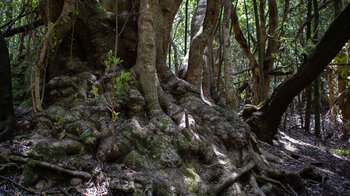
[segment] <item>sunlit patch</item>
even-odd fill
[[[284,144],[284,146],[288,151],[297,152],[298,150],[294,145],[286,141],[281,140],[280,142]]]
[[[221,152],[219,150],[215,145],[212,145],[212,148],[215,154],[218,159],[219,164],[223,165],[227,165],[229,162],[227,156]]]
[[[202,180],[200,176],[199,176],[194,168],[190,167],[191,168],[186,168],[186,173],[187,173],[184,178],[184,181],[187,187],[187,190],[190,192],[196,192],[196,189],[200,188],[198,186],[201,181],[202,183]]]
[[[181,130],[186,128],[186,116],[185,112],[183,112],[181,120],[179,124],[179,129]],[[189,113],[188,115],[188,123],[190,128],[193,127],[195,125],[195,121],[193,117]],[[200,138],[198,134],[191,129],[190,129],[191,133],[194,137],[193,139],[197,140],[198,142],[200,139]]]
[[[204,95],[203,97],[203,93],[201,93],[202,95],[201,96],[203,101],[210,106],[214,106],[213,105]]]
[[[293,138],[282,132],[281,133],[281,138],[289,141],[294,144],[302,145],[304,146],[315,147],[315,146],[309,143],[306,143],[300,140],[297,140]]]

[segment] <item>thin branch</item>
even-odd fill
[[[39,19],[35,21],[31,24],[28,24],[18,27],[9,30],[4,33],[4,37],[10,37],[17,34],[25,32],[30,31],[38,27],[43,25],[44,24],[42,20],[40,19]]]

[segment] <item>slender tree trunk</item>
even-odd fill
[[[329,66],[326,68],[327,72],[327,80],[329,91],[328,95],[329,101],[329,113],[330,119],[333,123],[335,120],[335,113],[334,96],[334,92],[333,75],[333,69]]]
[[[233,67],[232,62],[231,48],[230,41],[230,29],[231,25],[230,24],[231,12],[231,8],[232,4],[230,0],[224,0],[224,4],[223,25],[223,41],[224,45],[223,48],[224,68],[225,89],[226,104],[228,108],[233,109],[235,109],[235,103],[233,90],[232,71]]]
[[[172,39],[171,41],[171,45],[173,49],[174,53],[174,63],[175,75],[178,76],[179,68],[178,54],[177,56],[178,52],[177,47],[174,41]]]
[[[264,77],[264,84],[265,82],[264,89],[264,96],[267,97],[269,93],[271,84],[271,76],[269,73],[273,68],[274,62],[278,48],[279,36],[277,31],[278,23],[278,13],[276,0],[268,0],[268,6],[269,10],[268,11],[269,15],[269,19],[268,40],[268,44],[265,56],[266,61],[265,59],[264,66]]]
[[[264,48],[262,31],[259,20],[259,15],[258,11],[257,4],[256,0],[253,0],[254,10],[255,17],[256,31],[257,39],[258,59],[258,71],[256,71],[258,76],[259,86],[258,91],[259,89],[258,98],[258,103],[263,101],[265,98],[264,85],[265,87],[264,78]],[[260,15],[263,15],[263,13],[260,13]]]
[[[252,78],[253,94],[254,103],[256,103],[257,105],[258,99],[258,94],[259,90],[258,81],[258,77],[257,66],[258,64],[255,58],[253,53],[250,50],[250,45],[248,45],[247,41],[239,25],[239,23],[237,15],[234,9],[232,7],[232,18],[231,18],[233,30],[234,32],[236,41],[238,42],[244,54],[248,59],[253,76]]]
[[[185,42],[184,45],[184,56],[186,56],[187,52],[187,43],[188,27],[188,1],[190,0],[186,0],[185,9],[185,27],[184,42]]]
[[[316,137],[320,137],[320,123],[321,125],[320,118],[320,88],[319,90],[320,82],[320,76],[319,76],[315,79],[314,84],[314,96],[315,122],[315,135]],[[318,3],[317,0],[313,0],[314,14],[315,15],[314,18],[315,19],[314,26],[314,36],[313,36],[316,40],[318,37],[319,17]]]
[[[305,91],[306,95],[306,103],[305,120],[305,130],[308,132],[310,132],[310,123],[311,113],[312,95],[312,85],[308,85]],[[307,18],[311,17],[312,9],[312,0],[308,0],[307,3]],[[306,39],[309,40],[311,39],[311,23],[308,23],[307,28]],[[307,60],[306,58],[305,60]]]

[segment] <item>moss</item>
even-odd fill
[[[132,151],[124,157],[124,163],[129,167],[133,169],[148,168],[152,167],[151,166],[150,162],[143,156],[139,154],[139,153],[135,151]]]
[[[142,130],[130,125],[122,128],[120,132],[121,133],[119,138],[118,141],[118,145],[119,149],[122,154],[130,152],[132,149],[136,149],[139,152],[143,154],[144,153],[146,153],[146,139],[145,141],[146,135]]]
[[[196,195],[208,195],[201,192],[201,188],[199,185],[200,177],[197,173],[195,168],[185,163],[180,167],[180,171],[183,173],[184,177],[184,181],[186,185],[187,189],[187,191]]]
[[[39,175],[37,171],[35,171],[35,170],[31,165],[31,163],[27,163],[29,164],[25,164],[23,168],[21,180],[23,184],[28,185],[32,184],[38,180],[39,179]]]
[[[39,144],[35,146],[35,151],[42,155],[44,155],[43,158],[45,161],[49,161],[58,162],[62,160],[66,155],[66,152],[61,148],[53,148],[47,143],[39,143]]]

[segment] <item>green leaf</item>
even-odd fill
[[[119,114],[114,111],[113,112],[113,121],[114,123],[117,119],[118,115]]]

